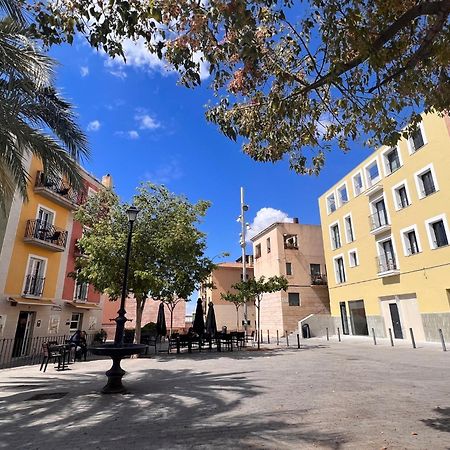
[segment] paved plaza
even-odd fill
[[[44,375],[37,366],[0,370],[0,447],[19,449],[121,449],[129,448],[162,449],[439,449],[450,449],[450,352],[443,353],[438,346],[426,346],[414,350],[405,346],[371,345],[369,340],[341,343],[311,338],[303,349],[268,346],[262,351],[251,350],[229,353],[206,352],[176,355],[159,354],[150,358],[124,360],[122,365],[127,371],[124,382],[129,390],[129,394],[110,396],[98,394],[106,380],[104,373],[110,366],[109,359],[73,364],[70,371],[56,372],[51,366]]]

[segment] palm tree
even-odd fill
[[[51,176],[64,176],[75,189],[80,189],[82,185],[81,177],[78,171],[77,161],[89,154],[86,137],[77,124],[72,105],[61,97],[53,85],[53,78],[56,62],[40,50],[32,31],[27,25],[17,0],[0,0],[0,8],[5,14],[0,20],[0,206],[5,206],[6,200],[11,198],[17,188],[23,198],[27,198],[26,188],[30,178],[25,165],[27,159],[33,154],[42,161],[44,172]]]

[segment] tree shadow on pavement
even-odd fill
[[[450,407],[444,408],[437,407],[432,410],[437,413],[442,417],[438,417],[427,419],[422,419],[421,421],[428,426],[437,430],[450,433]]]
[[[268,390],[251,380],[251,373],[241,372],[211,373],[207,371],[147,369],[134,370],[130,368],[124,383],[133,391],[126,395],[101,395],[98,390],[105,384],[105,379],[98,376],[98,372],[57,374],[51,378],[33,377],[12,379],[0,384],[0,388],[4,394],[5,388],[16,392],[0,398],[0,448],[9,447],[27,449],[91,448],[96,449],[135,448],[184,449],[190,448],[219,449],[246,448],[299,448],[307,446],[331,449],[339,449],[346,439],[337,433],[320,431],[307,421],[308,411],[299,408],[294,411],[279,410],[271,412],[258,411],[258,397]],[[40,386],[40,393],[49,393],[48,399],[32,400]],[[19,392],[17,386],[30,386]]]

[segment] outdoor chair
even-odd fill
[[[245,341],[246,343],[251,342],[253,347],[254,343],[255,345],[255,331],[252,331],[250,335],[246,335],[245,337]]]
[[[51,347],[50,341],[42,344],[43,353],[43,357],[40,368],[40,371],[46,372],[47,367],[50,360],[53,360],[54,364],[58,363],[58,367],[60,367],[62,361],[63,355],[58,348]],[[53,346],[57,342],[52,342]]]
[[[157,345],[158,341],[161,342],[161,340],[160,336],[149,334],[150,335],[145,335],[141,336],[141,344],[143,344],[147,345],[146,352],[145,350],[145,355],[148,355],[148,348],[150,347],[154,347],[154,352],[156,355],[157,351]]]

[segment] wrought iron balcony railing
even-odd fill
[[[371,231],[373,231],[379,228],[389,225],[389,224],[386,211],[382,211],[376,213],[369,216]]]
[[[68,202],[74,205],[79,205],[83,203],[86,199],[86,191],[77,191],[71,188],[63,179],[54,177],[46,176],[44,172],[38,171],[37,174],[35,184],[35,188],[42,189],[50,193],[59,197],[66,202]]]
[[[378,269],[379,274],[387,272],[396,271],[398,270],[398,265],[397,263],[394,255],[382,255],[377,257],[376,256],[376,261]]]
[[[23,295],[28,295],[38,297],[42,296],[42,295],[45,279],[44,277],[33,275],[27,275],[25,282],[25,285]]]
[[[29,240],[37,241],[65,249],[68,233],[66,230],[60,229],[43,221],[37,219],[35,220],[28,220],[25,231],[25,238]]]
[[[327,285],[327,275],[325,274],[311,274],[311,285]]]

